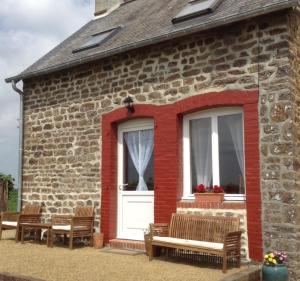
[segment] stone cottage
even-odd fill
[[[19,75],[6,79],[21,94],[23,115],[22,202],[42,202],[46,220],[54,213],[72,213],[76,204],[96,205],[96,229],[104,233],[106,241],[115,246],[124,246],[123,239],[132,247],[136,246],[149,222],[168,222],[173,211],[215,215],[240,216],[244,230],[243,241],[244,258],[260,261],[265,250],[278,249],[288,251],[290,280],[300,280],[299,151],[300,118],[298,106],[300,101],[300,18],[298,1],[292,0],[204,0],[200,1],[178,0],[142,0],[120,1],[96,0],[95,18]],[[222,203],[195,203],[194,188],[199,184],[224,186],[226,200]],[[22,91],[15,87],[19,80],[24,82]]]

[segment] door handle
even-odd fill
[[[128,183],[124,184],[120,184],[119,186],[119,190],[122,191],[124,190],[122,189],[126,186],[128,186]]]

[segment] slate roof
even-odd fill
[[[6,82],[28,78],[64,69],[130,50],[140,47],[168,40],[174,38],[215,27],[249,18],[292,7],[297,5],[297,0],[223,0],[215,12],[182,22],[174,24],[171,21],[190,0],[135,0],[123,4],[113,12],[102,18],[92,20],[20,74],[16,76],[6,79]],[[91,35],[105,31],[119,26],[122,27],[118,33],[98,47],[72,54],[72,50],[81,46]]]

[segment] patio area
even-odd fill
[[[39,244],[35,242],[29,241],[24,244],[14,242],[14,231],[5,231],[0,242],[0,272],[8,272],[14,274],[34,277],[49,281],[97,281],[101,280],[112,281],[122,280],[134,281],[149,280],[153,281],[157,280],[174,281],[179,280],[215,281],[219,281],[241,270],[234,268],[229,270],[227,274],[223,274],[220,267],[214,268],[215,265],[204,265],[180,263],[172,259],[167,260],[159,259],[155,259],[150,263],[147,256],[139,253],[125,254],[117,251],[111,252],[106,249],[98,250],[88,247],[75,248],[72,252],[68,248],[57,245],[53,248],[47,248],[45,244]]]

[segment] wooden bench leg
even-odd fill
[[[21,243],[24,244],[24,228],[26,227],[21,227]]]
[[[240,268],[241,266],[241,256],[239,252],[237,255],[237,268]]]
[[[152,261],[153,257],[153,247],[154,246],[150,245],[149,250],[149,261]]]
[[[35,241],[37,241],[41,242],[41,229],[35,229]]]
[[[223,256],[223,264],[222,269],[223,273],[226,273],[227,271],[227,257],[226,252]]]
[[[50,247],[53,248],[53,246],[54,236],[55,236],[52,230],[50,230]]]
[[[47,247],[50,247],[51,243],[51,230],[49,229],[47,229]]]
[[[94,231],[92,226],[91,228],[91,232],[90,241],[90,245],[92,248],[94,244],[93,237]]]
[[[67,236],[68,235],[64,234],[63,238],[63,242],[66,246],[67,242]]]
[[[15,242],[19,242],[21,238],[21,228],[19,227],[16,228]]]
[[[70,233],[69,238],[69,249],[72,250],[73,248],[73,235],[74,234]]]

